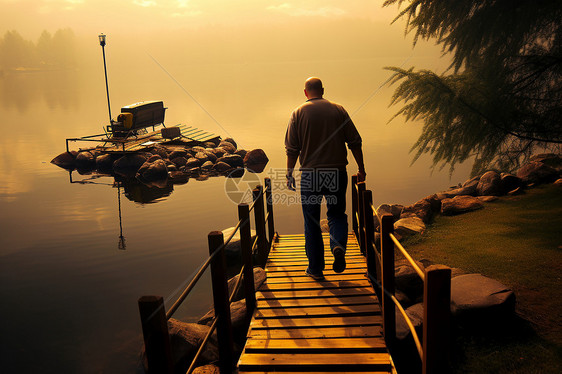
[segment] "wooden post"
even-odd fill
[[[449,372],[449,351],[450,339],[449,335],[450,327],[451,270],[451,269],[443,265],[432,265],[425,269],[424,296],[423,346],[422,374],[440,374]]]
[[[365,182],[357,182],[358,194],[358,216],[359,220],[358,225],[358,235],[357,239],[358,239],[361,252],[365,257],[365,253],[366,254],[365,250],[366,246],[365,241],[365,219],[363,209],[363,193],[365,190]]]
[[[372,191],[367,190],[363,192],[363,215],[365,218],[365,232],[366,254],[367,270],[369,275],[375,279],[377,279],[377,274],[375,254],[374,235],[374,221],[372,203]]]
[[[268,251],[267,244],[265,228],[265,219],[263,197],[263,187],[259,184],[252,192],[254,201],[255,201],[254,205],[255,223],[257,239],[258,262],[260,266],[264,267],[267,260]]]
[[[211,262],[211,270],[214,310],[217,320],[217,336],[219,356],[219,365],[221,373],[231,373],[233,368],[233,340],[230,311],[230,307],[226,271],[226,265],[224,251],[224,240],[222,232],[218,231],[213,231],[208,234],[209,253],[211,256],[217,249],[219,252]]]
[[[391,214],[385,213],[381,218],[381,258],[382,262],[381,266],[382,270],[382,295],[383,329],[386,343],[389,348],[393,346],[396,338],[395,313],[395,305],[391,298],[395,293],[395,284],[394,279],[395,275],[394,256],[394,244],[389,235],[393,232],[393,228],[394,220]]]
[[[139,298],[138,303],[144,339],[146,357],[147,357],[148,372],[152,374],[157,373],[173,373],[173,367],[170,340],[168,330],[166,315],[163,298],[162,296],[143,296]]]
[[[264,178],[264,182],[266,190],[266,202],[268,217],[268,248],[271,246],[275,232],[274,223],[273,203],[271,178]]]
[[[245,296],[248,320],[250,320],[256,305],[255,289],[254,284],[253,265],[251,248],[252,244],[250,223],[249,208],[248,204],[244,203],[238,205],[238,210],[239,220],[241,221],[240,232],[240,238],[242,259],[242,263],[244,267],[244,292]]]
[[[357,175],[352,175],[351,180],[351,186],[352,208],[352,228],[357,238],[359,237],[358,230],[358,222],[357,218],[358,206],[357,191],[356,193],[357,183]]]

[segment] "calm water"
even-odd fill
[[[0,77],[0,120],[3,135],[0,141],[0,249],[0,360],[3,373],[50,372],[57,373],[130,372],[135,370],[142,345],[137,307],[137,297],[146,294],[164,295],[169,305],[207,255],[206,236],[208,232],[233,226],[236,220],[236,206],[226,196],[222,177],[175,186],[148,204],[133,201],[132,197],[146,192],[134,188],[126,193],[112,186],[112,178],[101,178],[87,184],[71,183],[67,172],[48,162],[64,150],[64,138],[98,133],[107,119],[102,71],[97,65],[77,72],[7,73]],[[168,109],[166,124],[185,123],[236,139],[241,149],[263,148],[270,159],[268,168],[283,168],[285,164],[283,139],[290,111],[303,101],[302,83],[306,77],[314,74],[323,78],[326,86],[326,97],[342,104],[348,109],[363,137],[369,188],[373,189],[376,203],[395,202],[406,204],[466,179],[469,169],[460,166],[450,181],[448,171],[430,173],[428,158],[422,159],[411,167],[409,149],[419,132],[419,127],[396,120],[390,125],[385,124],[395,110],[387,108],[392,89],[378,86],[389,76],[381,67],[401,64],[408,55],[383,59],[371,56],[354,59],[268,62],[200,63],[155,58],[162,68],[143,52],[126,61],[135,63],[125,70],[123,57],[115,50],[113,57],[121,66],[109,71],[114,117],[120,107],[141,100],[163,100]],[[175,316],[181,319],[193,320],[207,311],[211,304],[207,279],[199,286]],[[281,234],[302,232],[302,220],[299,206],[275,206],[277,229]],[[119,198],[126,249],[118,249],[120,229],[118,202]],[[409,65],[429,62],[414,56]],[[89,178],[74,172],[72,180]],[[212,119],[187,93],[211,114]],[[357,169],[350,161],[350,175]]]

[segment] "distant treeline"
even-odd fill
[[[4,69],[8,70],[21,68],[28,69],[50,69],[71,68],[76,67],[77,63],[76,52],[76,42],[74,33],[70,28],[56,30],[54,35],[45,30],[41,34],[36,42],[24,39],[18,32],[14,30],[6,32],[0,39],[0,69]]]

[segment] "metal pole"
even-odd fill
[[[107,100],[108,106],[109,116],[110,124],[112,119],[112,118],[110,106],[110,100],[109,95],[108,82],[106,64],[105,51],[104,46],[105,48],[105,44],[106,43],[102,44],[102,50],[104,66],[105,79],[106,87]]]

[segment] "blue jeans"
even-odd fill
[[[326,198],[327,208],[327,214],[330,238],[330,247],[333,252],[335,247],[340,247],[345,251],[347,243],[348,227],[346,207],[347,171],[334,169],[316,169],[312,170],[303,170],[301,176],[301,200],[304,219],[305,248],[309,263],[308,270],[315,275],[320,273],[325,269],[324,248],[320,220],[322,198]]]

